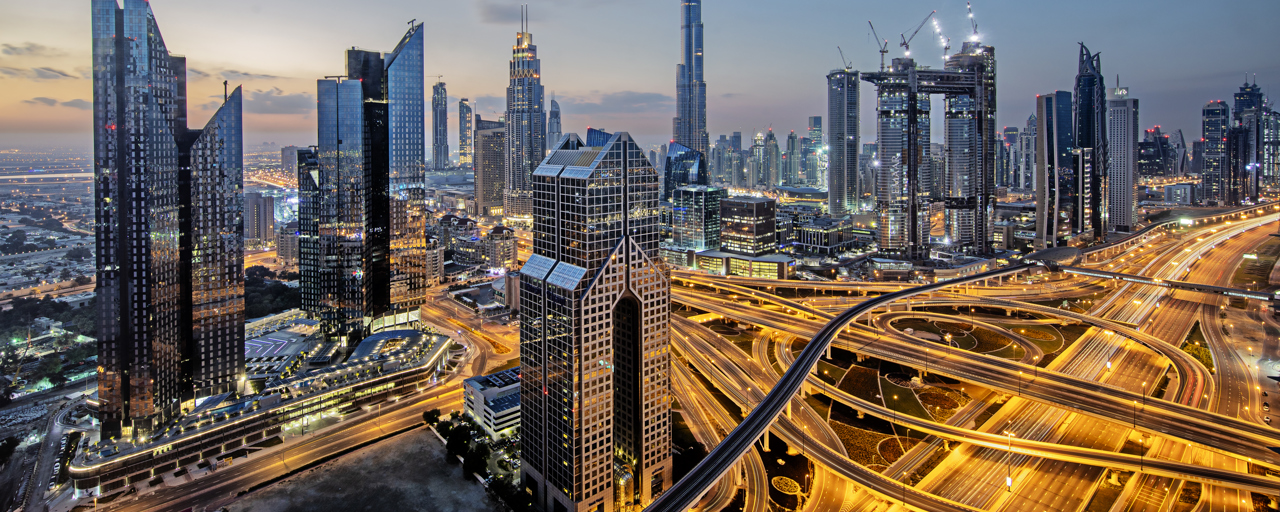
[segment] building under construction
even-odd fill
[[[996,145],[1000,136],[996,127],[996,71],[993,47],[965,41],[961,51],[947,58],[944,70],[929,69],[908,58],[895,58],[887,71],[862,73],[862,79],[877,86],[879,165],[876,177],[876,196],[879,213],[879,246],[882,253],[910,260],[930,258],[933,252],[987,256],[994,250],[994,230]],[[943,94],[946,107],[943,168],[934,168],[925,152],[930,140],[929,104],[932,94]]]

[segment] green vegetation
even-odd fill
[[[819,360],[816,366],[817,376],[825,382],[831,385],[837,385],[847,371],[825,361]]]
[[[810,395],[804,398],[804,401],[818,413],[820,417],[825,419],[829,417],[832,402],[831,398],[824,394],[816,394]]]
[[[247,319],[259,318],[296,308],[301,307],[301,297],[299,289],[289,287],[282,282],[276,280],[277,274],[261,266],[255,265],[246,269],[245,288],[245,314]]]
[[[92,337],[96,336],[96,322],[94,302],[77,309],[68,304],[50,299],[30,298],[14,298],[10,304],[12,308],[0,315],[0,340],[25,340],[28,335],[28,328],[38,317],[45,317],[64,323],[63,328],[69,331]],[[39,334],[32,332],[32,336]]]
[[[920,402],[913,390],[895,384],[887,378],[881,377],[880,383],[885,405],[901,413],[932,421],[933,417]]]
[[[1181,349],[1189,354],[1212,372],[1215,370],[1212,354],[1202,333],[1200,323],[1197,321],[1193,326],[1186,340],[1181,346]]]
[[[878,371],[874,369],[865,368],[860,366],[853,366],[848,370],[843,379],[839,383],[838,388],[854,396],[873,403],[880,403],[880,400],[875,396],[879,394]]]
[[[847,450],[850,459],[865,466],[876,464],[881,465],[888,465],[877,449],[880,442],[893,436],[850,426],[832,419],[829,424]]]

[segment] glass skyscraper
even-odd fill
[[[669,201],[677,188],[690,185],[709,185],[709,177],[703,155],[679,143],[669,143],[665,157],[662,201]]]
[[[168,53],[149,3],[144,0],[95,0],[91,1],[94,103],[95,233],[96,241],[99,410],[103,437],[147,437],[161,429],[195,398],[234,390],[243,377],[243,220],[241,96],[238,88],[228,96],[202,131],[187,130],[185,58]]]
[[[594,146],[569,133],[533,173],[533,254],[521,270],[520,291],[522,486],[540,510],[640,510],[671,485],[669,347],[670,281],[659,254],[659,177],[641,148],[625,133],[601,134],[602,144]]]
[[[473,112],[469,102],[468,98],[463,98],[458,102],[459,121],[458,125],[459,129],[459,166],[463,168],[472,168],[474,161],[474,141]]]
[[[552,99],[550,102],[550,108],[548,116],[547,129],[548,134],[546,140],[548,145],[553,145],[557,143],[562,136],[562,127],[560,106],[556,100]]]
[[[1204,199],[1210,201],[1224,201],[1227,194],[1225,188],[1227,163],[1226,138],[1230,125],[1231,115],[1230,108],[1225,101],[1218,100],[1206,103],[1202,110],[1202,139],[1204,148],[1201,172]]]
[[[681,62],[677,66],[677,81],[676,92],[677,114],[673,121],[673,140],[706,156],[709,149],[709,136],[706,126],[706,86],[703,73],[703,25],[701,19],[701,0],[681,0]]]
[[[445,82],[438,82],[432,86],[432,167],[436,170],[442,170],[449,167],[449,151],[447,127],[448,116],[447,111],[447,91]]]
[[[527,224],[531,221],[532,206],[530,176],[546,153],[547,119],[544,110],[544,90],[540,80],[540,61],[537,55],[537,46],[533,44],[532,34],[523,28],[518,34],[509,68],[509,83],[506,93],[506,123],[505,176],[504,213],[512,223]]]
[[[827,179],[826,183],[828,194],[828,212],[833,215],[859,211],[864,192],[863,183],[857,171],[859,143],[859,72],[846,69],[833,71],[827,75],[828,111]],[[819,135],[821,130],[821,118],[816,118]],[[811,118],[811,125],[815,122],[815,118]]]
[[[1084,214],[1088,216],[1092,230],[1091,234],[1094,240],[1101,241],[1106,237],[1107,225],[1108,169],[1107,131],[1106,127],[1107,109],[1105,82],[1101,71],[1100,54],[1091,54],[1085,45],[1080,43],[1079,67],[1075,85],[1074,128],[1075,143],[1072,150],[1089,148],[1089,160],[1076,170],[1078,174],[1085,175],[1085,167],[1088,171],[1086,184],[1088,201]]]

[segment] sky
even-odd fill
[[[216,2],[153,0],[152,5],[170,53],[186,55],[189,67],[190,124],[202,127],[221,99],[223,79],[245,88],[245,144],[307,145],[315,142],[315,79],[343,72],[345,48],[391,51],[414,18],[425,24],[427,88],[442,74],[450,97],[450,149],[457,151],[457,100],[469,97],[477,114],[495,118],[503,108],[508,64],[519,23],[519,3],[503,0],[226,0]],[[1269,93],[1280,86],[1280,61],[1273,21],[1280,18],[1280,1],[1100,0],[972,0],[981,41],[996,48],[998,125],[1022,127],[1033,110],[1035,94],[1073,88],[1079,41],[1100,54],[1108,88],[1118,79],[1140,102],[1140,125],[1183,130],[1187,138],[1200,137],[1199,110],[1207,100],[1229,100],[1248,75]],[[956,51],[972,31],[963,1],[704,0],[703,12],[710,139],[734,131],[805,132],[808,115],[826,115],[825,74],[841,66],[840,47],[854,69],[877,70],[880,57],[866,21],[871,20],[882,38],[890,39],[888,58],[903,56],[899,33],[908,34],[932,10]],[[549,103],[553,94],[563,108],[564,132],[584,132],[587,126],[627,132],[648,148],[670,139],[680,38],[679,0],[527,0]],[[0,1],[0,147],[42,145],[91,146],[92,92],[89,0]],[[929,24],[912,42],[912,53],[923,65],[942,66],[942,49]],[[862,87],[862,142],[874,141],[874,88],[865,82]]]

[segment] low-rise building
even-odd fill
[[[520,424],[520,367],[509,369],[488,375],[470,378],[464,381],[464,411],[493,438],[497,439],[501,434],[513,431]]]

